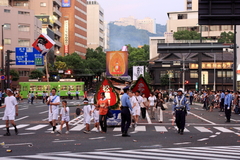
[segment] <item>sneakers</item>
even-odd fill
[[[10,132],[8,132],[3,135],[5,136],[11,136]]]
[[[66,131],[65,134],[69,134],[69,131]]]
[[[91,132],[86,130],[84,132],[85,134],[89,134]]]
[[[52,131],[49,133],[53,134],[56,132]]]
[[[59,134],[62,134],[62,131],[61,130],[57,130],[58,135]]]

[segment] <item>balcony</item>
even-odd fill
[[[55,24],[59,26],[60,28],[62,25],[62,24],[59,20],[55,20],[54,23]]]
[[[53,0],[53,3],[56,4],[61,7],[61,3],[60,0]]]
[[[62,33],[57,30],[54,30],[54,33],[60,37],[62,36]]]
[[[59,47],[62,47],[62,43],[57,40],[54,40],[56,44],[55,45]]]
[[[53,14],[55,14],[61,17],[62,15],[62,14],[58,9],[54,7],[53,10]]]

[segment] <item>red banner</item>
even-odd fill
[[[66,54],[67,53],[68,55],[69,52],[68,45],[64,45],[64,53]]]
[[[138,90],[141,92],[139,93],[144,93],[146,97],[149,97],[150,96],[150,92],[151,92],[146,82],[143,77],[142,77],[138,79],[136,83],[132,89],[133,92],[136,92]]]

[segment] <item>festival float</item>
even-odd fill
[[[137,90],[140,91],[141,95],[143,92],[147,98],[149,97],[151,92],[150,88],[148,84],[142,75],[140,75],[137,80],[131,87],[132,92],[136,92]]]

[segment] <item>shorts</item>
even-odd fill
[[[89,116],[85,117],[84,118],[84,124],[90,124],[91,117]]]
[[[70,117],[68,116],[64,117],[63,118],[62,116],[61,121],[68,122],[70,121]]]
[[[56,120],[58,120],[58,111],[53,111],[51,114],[49,110],[49,118],[48,116],[49,121]]]
[[[99,121],[99,116],[98,118],[94,118],[94,123],[98,123]]]
[[[136,115],[140,116],[140,107],[134,107],[133,110],[133,116],[137,116]]]
[[[7,116],[4,115],[2,118],[2,120],[15,120],[15,116],[11,115]]]

